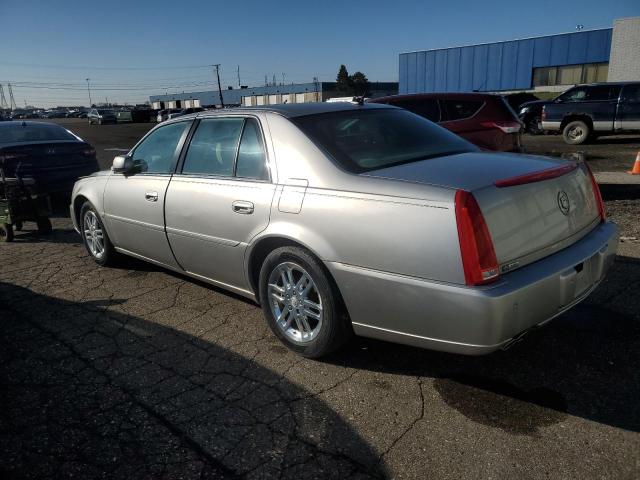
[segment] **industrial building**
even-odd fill
[[[399,57],[399,94],[434,92],[507,91],[542,90],[547,91],[565,90],[569,85],[605,81],[640,81],[640,16],[616,20],[612,28],[589,30],[579,30],[568,33],[492,43],[402,53]]]
[[[325,101],[330,98],[344,96],[344,94],[337,91],[335,82],[318,82],[272,85],[256,87],[229,88],[222,90],[222,97],[225,106],[250,106],[286,103],[301,103]],[[218,90],[181,93],[149,96],[153,109],[203,107],[221,107],[220,94]],[[372,98],[398,94],[398,82],[370,82],[370,93]]]

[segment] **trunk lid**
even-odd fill
[[[49,191],[68,190],[79,176],[88,175],[98,170],[98,165],[93,147],[85,142],[49,141],[26,144],[4,144],[0,150],[0,156],[4,164],[5,176],[10,177],[18,175],[22,177],[31,177],[35,179],[40,191]]]
[[[600,217],[589,174],[585,165],[581,164],[560,171],[561,175],[539,180],[518,182],[514,185],[502,184],[501,180],[528,175],[545,170],[572,165],[565,160],[527,155],[501,154],[472,152],[396,166],[367,173],[365,175],[420,183],[431,184],[472,192],[479,205],[490,232],[496,255],[501,271],[505,272],[532,262],[568,246],[580,239],[599,223]]]

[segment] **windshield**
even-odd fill
[[[55,125],[43,123],[39,124],[33,123],[11,122],[0,127],[0,143],[24,143],[46,141],[71,140],[76,141],[79,139],[62,127]]]
[[[109,110],[98,110],[98,113],[102,115],[109,114],[113,114],[113,111]]]
[[[321,147],[326,151],[346,170],[356,173],[360,173],[430,158],[478,150],[473,145],[445,129],[417,115],[401,109],[377,109],[375,110],[350,110],[292,118],[293,122]]]

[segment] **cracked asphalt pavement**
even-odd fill
[[[14,244],[0,244],[0,473],[3,478],[120,478],[124,479],[309,478],[592,478],[637,479],[640,475],[640,260],[628,252],[618,257],[607,279],[588,300],[508,350],[483,357],[463,357],[358,338],[334,356],[320,361],[304,359],[286,350],[270,332],[257,305],[225,292],[130,258],[114,269],[100,268],[88,257],[68,219],[54,219],[54,234],[40,237],[34,231],[18,232]]]

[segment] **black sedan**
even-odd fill
[[[4,170],[5,177],[30,177],[35,179],[39,191],[50,193],[70,193],[76,180],[99,170],[95,148],[68,130],[56,124],[28,121],[10,121],[0,123],[0,165]]]

